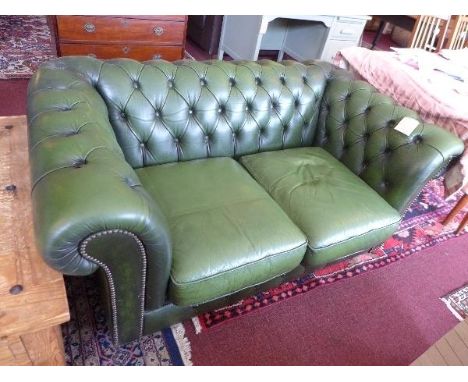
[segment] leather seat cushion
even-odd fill
[[[304,260],[306,266],[317,267],[379,244],[391,235],[398,227],[400,220],[400,214],[361,179],[325,150],[317,147],[306,147],[243,156],[240,161],[251,174],[267,191],[306,235],[308,239],[308,250]]]
[[[305,236],[292,222],[287,215],[239,164],[231,158],[212,158],[166,164],[147,167],[136,170],[144,187],[158,202],[168,219],[173,245],[173,259],[169,289],[170,301],[177,305],[197,305],[266,281],[291,270],[298,266],[303,259],[307,246]]]

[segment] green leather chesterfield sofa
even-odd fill
[[[98,273],[115,341],[122,344],[228,302],[273,286],[324,265],[378,245],[394,233],[405,210],[429,179],[439,174],[451,160],[463,152],[463,143],[445,130],[422,122],[409,137],[393,129],[404,116],[419,118],[414,112],[399,106],[365,82],[352,80],[349,74],[323,62],[234,62],[154,61],[142,63],[126,59],[102,61],[87,57],[66,57],[45,63],[31,79],[28,92],[28,115],[33,205],[38,246],[49,265],[67,275],[83,276]]]

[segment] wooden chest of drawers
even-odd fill
[[[77,55],[87,55],[104,59],[125,57],[142,61],[156,59],[164,59],[170,61],[181,59],[184,55],[187,16],[56,16],[49,20],[55,33],[58,56]]]

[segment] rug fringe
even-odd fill
[[[183,362],[185,366],[193,366],[191,358],[192,357],[191,346],[189,339],[185,335],[185,329],[182,323],[179,323],[171,326],[171,330],[178,346],[181,357]]]
[[[459,321],[463,321],[464,319],[453,307],[450,302],[450,301],[444,298],[439,298],[446,306],[451,312]]]
[[[200,334],[202,331],[202,326],[198,316],[194,316],[196,317],[192,317],[192,322],[194,326],[195,330],[195,334]]]

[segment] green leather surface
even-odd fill
[[[321,146],[337,158],[381,195],[389,204],[402,213],[421,190],[429,179],[440,171],[450,160],[463,152],[464,146],[461,140],[446,130],[431,124],[421,123],[411,135],[407,136],[393,129],[404,116],[422,120],[414,111],[397,105],[391,98],[377,92],[375,88],[365,82],[333,79],[328,82],[323,98],[313,146]]]
[[[306,248],[306,241],[304,236],[283,211],[237,162],[230,158],[213,158],[206,160],[199,160],[146,167],[136,171],[142,183],[154,199],[160,203],[167,218],[173,241],[173,260],[169,290],[171,301],[178,305],[196,305],[269,280],[298,266],[302,259]]]
[[[397,229],[401,216],[380,196],[363,181],[326,151],[321,148],[310,147],[261,153],[242,157],[240,161],[252,175],[284,210],[293,221],[307,236],[309,250],[304,261],[305,266],[316,266],[336,260],[360,250],[364,250],[382,242]]]
[[[145,308],[148,312],[163,311],[162,307],[173,299],[179,304],[201,303],[267,280],[296,267],[305,249],[300,246],[303,236],[280,208],[230,159],[212,159],[216,157],[233,157],[291,148],[321,146],[363,180],[401,214],[427,181],[463,151],[463,142],[446,131],[430,124],[423,124],[408,138],[394,131],[393,127],[405,115],[417,117],[412,111],[398,106],[364,82],[350,80],[351,75],[324,62],[260,62],[182,61],[171,63],[161,60],[142,63],[126,59],[101,61],[88,57],[64,57],[44,63],[31,79],[28,91],[28,116],[34,221],[38,246],[45,260],[57,270],[70,275],[89,275],[99,266],[80,255],[78,249],[83,240],[96,232],[119,229],[134,233],[144,244],[147,260]],[[317,247],[305,257],[311,265],[322,264],[371,246],[391,233],[390,225],[386,228],[385,217],[389,207],[372,203],[373,213],[364,214],[351,230],[344,223],[355,221],[350,193],[334,189],[334,204],[318,206],[321,199],[311,198],[303,208],[315,209],[311,227],[318,219],[323,225],[314,237]],[[89,254],[111,270],[123,299],[131,299],[142,276],[136,274],[138,253],[116,252],[96,243]],[[125,339],[133,336],[131,327],[136,325],[131,303],[123,302],[122,321]],[[353,191],[360,178],[341,175],[336,180],[325,173],[320,176],[328,182],[353,183]],[[370,229],[355,239],[342,240],[359,229]],[[337,171],[338,167],[331,157],[325,161]],[[192,160],[210,157],[203,166]],[[145,178],[143,184],[134,169],[144,167],[137,173]],[[338,217],[336,205],[345,206]],[[169,282],[171,269],[176,278]]]
[[[109,323],[115,324],[117,329],[117,337],[113,340],[117,340],[121,343],[125,343],[139,337],[141,333],[141,326],[140,321],[142,313],[141,297],[145,287],[146,280],[144,271],[146,260],[140,253],[137,243],[132,237],[119,233],[111,233],[92,239],[87,246],[87,249],[90,254],[100,254],[99,260],[106,265],[113,279],[109,279],[109,275],[102,272],[100,279],[100,283],[108,300],[107,307],[108,312],[107,315]],[[111,292],[112,289],[115,293],[116,312],[112,311]],[[152,291],[148,298],[158,298],[158,291]],[[165,299],[165,293],[162,293],[162,298]],[[103,277],[106,282],[101,282]],[[113,317],[117,322],[113,323]],[[112,335],[114,336],[113,330],[111,330]],[[113,325],[109,326],[113,329]]]
[[[107,109],[102,99],[86,79],[72,71],[42,67],[30,81],[28,91],[28,117],[34,224],[38,246],[46,262],[63,273],[71,275],[89,275],[99,266],[82,257],[78,251],[80,243],[92,233],[113,229],[122,229],[136,234],[144,244],[147,254],[147,273],[154,275],[147,283],[147,306],[154,309],[165,302],[165,295],[171,263],[171,242],[165,218],[156,202],[145,191],[131,166],[127,163],[117,142],[107,116]],[[108,258],[104,250],[89,254],[98,260],[106,259],[106,265],[131,266],[124,263],[134,261],[130,255],[127,259]]]
[[[293,61],[275,62],[267,60],[255,62],[248,61],[230,62],[216,60],[201,62],[190,60],[171,63],[161,60],[142,63],[127,59],[119,59],[102,61],[87,57],[65,57],[50,62],[38,71],[38,75],[47,68],[59,68],[67,73],[83,77],[94,87],[106,104],[108,113],[102,115],[109,119],[127,161],[134,168],[157,164],[218,156],[236,156],[268,150],[310,145],[314,136],[321,98],[328,79],[338,76],[350,77],[350,73],[337,69],[327,62],[312,61],[301,63]]]

